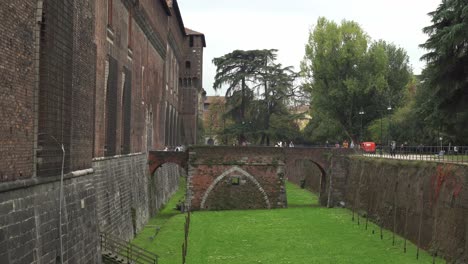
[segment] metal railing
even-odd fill
[[[468,146],[397,146],[394,149],[390,146],[377,147],[375,152],[367,152],[360,148],[359,151],[362,155],[372,157],[379,157],[396,159],[405,160],[413,160],[434,161],[452,163],[468,163]]]
[[[121,258],[120,259],[122,263],[143,264],[158,264],[158,255],[120,239],[105,233],[100,233],[100,241],[102,254],[104,255],[109,253],[117,258]]]

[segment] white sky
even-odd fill
[[[299,71],[299,64],[304,55],[304,49],[310,31],[320,15],[339,23],[344,19],[358,22],[361,26],[373,40],[383,39],[405,49],[410,57],[410,63],[415,74],[419,74],[425,64],[418,59],[426,52],[417,46],[426,41],[428,35],[422,34],[422,28],[431,24],[428,13],[436,9],[442,0],[308,0],[290,0],[286,1],[272,0],[178,0],[185,26],[194,30],[205,34],[207,45],[204,51],[203,85],[208,95],[216,95],[212,87],[216,69],[211,60],[237,49],[247,50],[252,49],[278,49],[278,61],[285,66],[293,65]],[[216,94],[224,95],[224,89]]]

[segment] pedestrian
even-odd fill
[[[349,146],[349,144],[347,140],[344,140],[343,144],[343,148],[348,148]]]
[[[393,158],[395,156],[396,148],[396,142],[394,141],[391,142],[391,146],[390,153]]]
[[[290,147],[294,147],[294,145],[292,141],[290,141],[289,146]]]

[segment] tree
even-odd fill
[[[257,111],[263,118],[259,121],[263,124],[260,144],[270,145],[270,136],[275,135],[279,135],[277,131],[271,129],[270,123],[272,115],[280,115],[289,119],[293,118],[287,110],[285,106],[287,105],[289,100],[295,95],[294,82],[296,78],[296,74],[292,69],[292,67],[284,67],[280,64],[270,63],[267,62],[267,64],[262,72],[259,73],[259,82],[263,83],[262,90],[260,94],[262,105],[260,108],[265,111]]]
[[[408,57],[405,51],[383,41],[374,42],[369,45],[370,39],[357,23],[352,21],[344,21],[339,25],[322,17],[318,19],[317,24],[309,36],[309,40],[306,46],[306,53],[301,65],[302,74],[306,81],[305,88],[311,92],[311,108],[337,123],[348,137],[357,142],[361,124],[358,113],[362,108],[366,113],[362,121],[364,127],[372,121],[383,116],[387,107],[401,104],[402,94],[410,76],[410,68],[408,64]]]
[[[214,64],[218,67],[214,85],[215,90],[222,89],[223,85],[227,85],[226,97],[227,108],[225,113],[235,121],[231,126],[226,127],[223,133],[228,136],[238,132],[239,138],[239,143],[243,143],[246,139],[247,133],[252,140],[259,140],[261,144],[269,145],[271,136],[275,137],[279,135],[270,125],[273,114],[280,115],[286,115],[289,113],[285,110],[289,99],[294,95],[294,81],[297,74],[293,71],[291,67],[284,67],[280,64],[275,63],[276,57],[276,50],[273,49],[269,50],[253,50],[245,51],[237,50],[213,60]]]
[[[418,94],[418,100],[423,104],[417,108],[422,118],[427,119],[434,128],[445,133],[454,140],[461,143],[468,143],[468,125],[468,112],[466,105],[468,98],[468,8],[466,0],[444,0],[434,12],[429,13],[432,19],[433,24],[423,29],[423,32],[429,35],[428,40],[420,46],[429,50],[421,59],[427,61],[427,66],[422,73],[423,83],[422,90]]]

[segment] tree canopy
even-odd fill
[[[429,36],[428,40],[420,46],[429,51],[420,59],[427,61],[427,65],[422,74],[422,85],[417,97],[418,103],[416,110],[420,113],[420,117],[426,120],[428,125],[430,125],[456,142],[467,143],[468,127],[468,110],[466,106],[468,99],[468,6],[466,0],[444,0],[434,12],[429,13],[433,24],[422,29]]]
[[[343,20],[340,25],[321,16],[318,20],[314,29],[310,32],[304,59],[301,64],[302,73],[305,80],[305,89],[310,90],[312,114],[328,120],[333,120],[350,139],[358,141],[362,121],[362,126],[367,126],[370,122],[387,114],[386,109],[401,105],[404,92],[411,75],[411,71],[408,62],[408,56],[404,50],[384,41],[372,42],[370,38],[356,22]],[[361,110],[365,112],[365,116],[358,116]]]
[[[277,120],[282,120],[282,124],[291,124],[292,119],[287,108],[290,100],[294,97],[296,89],[294,83],[297,74],[289,67],[285,67],[275,62],[277,50],[272,49],[268,50],[236,50],[212,61],[217,67],[217,73],[215,77],[214,87],[216,91],[226,86],[226,116],[233,119],[233,123],[225,128],[224,133],[231,135],[238,135],[239,144],[247,140],[247,136],[261,144],[269,145],[271,137],[276,138],[291,138],[294,133],[279,128]]]

